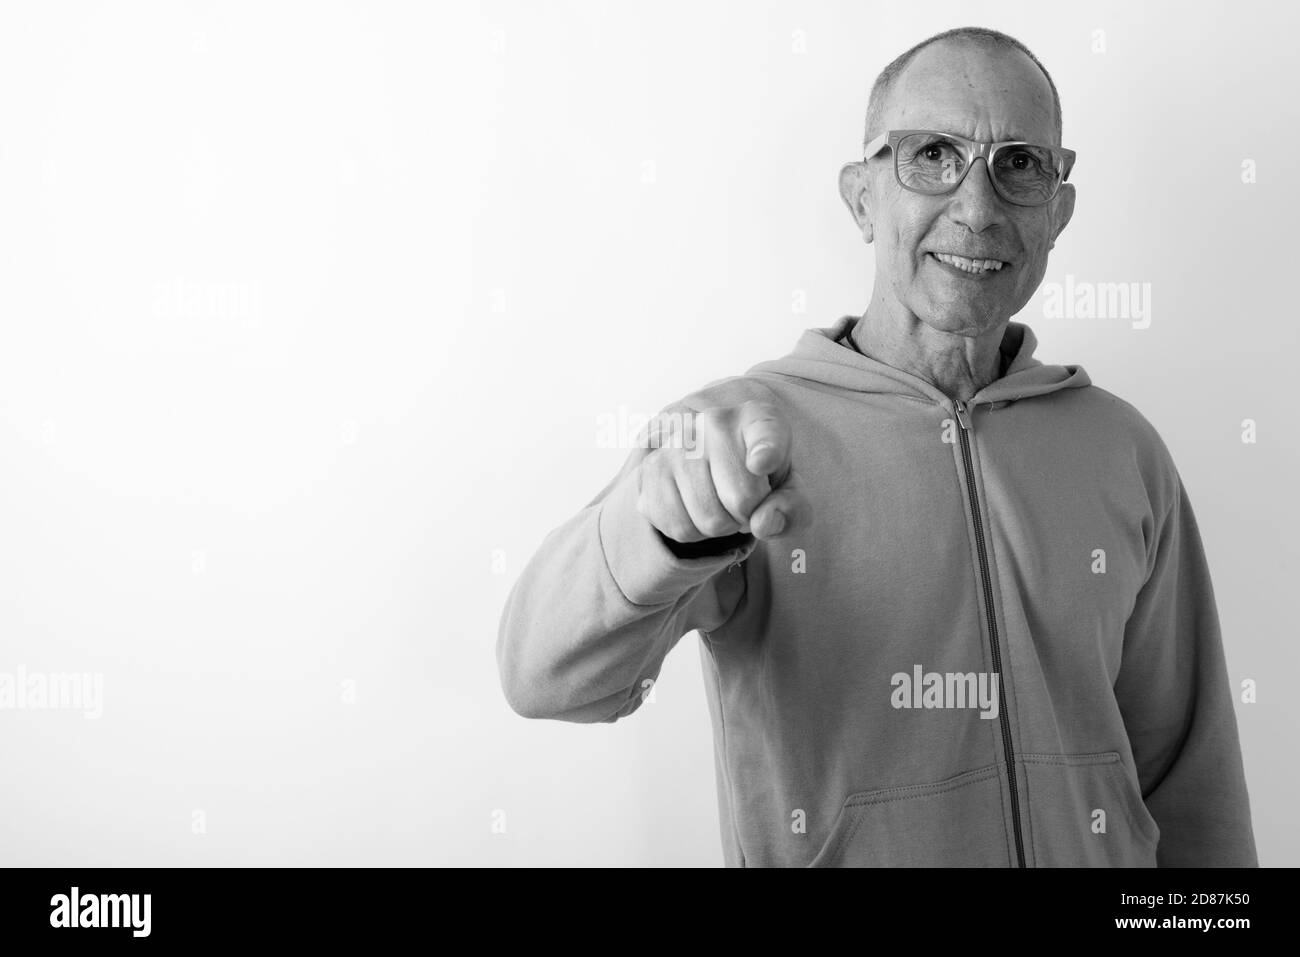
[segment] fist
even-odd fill
[[[761,539],[773,539],[808,524],[811,509],[796,484],[791,463],[792,432],[789,418],[777,403],[750,400],[741,405],[719,407],[688,414],[693,425],[693,442],[664,441],[676,437],[659,433],[655,449],[640,463],[637,509],[661,534],[679,543],[697,542],[745,532]]]

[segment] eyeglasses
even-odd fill
[[[1072,150],[1017,141],[992,143],[975,141],[954,134],[924,130],[896,130],[881,134],[864,147],[864,161],[869,160],[887,147],[893,152],[896,179],[905,189],[927,195],[940,195],[953,192],[959,187],[977,158],[983,158],[995,191],[1004,201],[1021,206],[1039,206],[1053,199],[1070,174],[1076,155]]]

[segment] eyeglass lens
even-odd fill
[[[1050,148],[1022,144],[1001,147],[993,154],[990,169],[995,184],[1001,194],[1011,202],[1024,205],[1040,205],[1053,197],[1062,179],[1062,156]],[[958,140],[937,134],[921,133],[906,136],[899,142],[895,160],[900,181],[909,189],[933,194],[949,192],[965,171],[967,148]]]

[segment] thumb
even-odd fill
[[[767,540],[810,529],[812,521],[812,509],[811,504],[799,484],[797,475],[791,470],[786,470],[786,475],[760,503],[751,515],[749,522],[751,532],[760,540]]]

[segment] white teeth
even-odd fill
[[[997,271],[1001,269],[1003,265],[1002,261],[983,259],[974,259],[942,253],[932,253],[938,260],[973,274],[979,274],[990,270]]]

